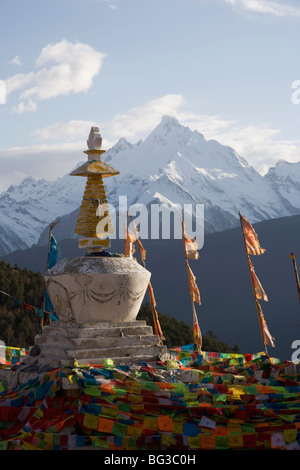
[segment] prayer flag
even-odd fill
[[[263,254],[266,250],[260,247],[259,241],[256,233],[249,221],[240,214],[239,213],[243,233],[245,242],[246,248],[247,253],[251,255],[259,255]]]
[[[159,336],[161,340],[164,340],[165,339],[163,335],[162,331],[158,317],[158,314],[155,307],[156,307],[156,303],[152,286],[150,282],[150,280],[148,286],[148,291],[152,308],[153,318],[155,333],[155,334]]]
[[[269,346],[275,347],[275,340],[272,336],[267,326],[261,307],[258,301],[256,299],[256,305],[258,313],[261,330],[262,337],[264,344],[271,345]]]
[[[150,299],[150,300],[152,307],[156,307],[156,301],[154,295],[153,289],[150,280],[148,286],[148,291]]]
[[[146,251],[143,246],[140,240],[139,241],[139,236],[137,228],[134,221],[132,219],[132,223],[134,227],[136,236],[134,241],[136,241],[139,247],[140,254],[141,256],[142,262],[144,262],[146,258]]]
[[[255,295],[256,299],[265,300],[263,301],[268,301],[268,298],[263,288],[262,287],[260,282],[255,273],[255,271],[253,265],[249,259],[249,264],[254,287]]]
[[[53,237],[52,233],[50,234],[49,249],[48,256],[47,269],[50,269],[56,264],[57,260],[57,256],[58,248],[56,239]],[[53,305],[49,296],[47,289],[46,289],[45,293],[44,310],[53,314]],[[57,320],[57,316],[52,316],[54,317],[52,318]]]
[[[131,232],[125,224],[124,230],[125,232],[125,256],[128,257],[132,257],[133,253],[134,255],[135,249],[133,244],[136,240],[136,238],[132,232]]]
[[[182,221],[182,235],[184,243],[185,253],[187,259],[193,259],[195,260],[199,258],[199,254],[197,250],[198,246],[195,239],[191,238],[190,236],[185,233],[185,228],[183,218]]]
[[[194,303],[193,305],[193,332],[195,349],[198,353],[201,351],[202,345],[202,336],[196,313],[194,306]]]
[[[198,287],[196,283],[196,279],[189,265],[187,259],[186,262],[188,274],[188,277],[190,290],[191,296],[193,301],[198,303],[199,305],[201,304],[201,300],[199,291]]]
[[[50,240],[49,256],[48,261],[48,269],[50,269],[56,264],[57,260],[57,256],[58,248],[56,239],[54,238],[52,234],[51,233]]]
[[[142,260],[143,261],[145,261],[146,257],[146,251],[143,246],[140,240],[137,238],[136,240],[139,247],[140,253]]]

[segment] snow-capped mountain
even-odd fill
[[[291,163],[281,160],[279,160],[275,167],[270,168],[268,172],[265,177],[271,184],[275,191],[279,193],[282,199],[287,201],[293,206],[299,210],[300,208],[300,162],[296,163]]]
[[[300,204],[296,197],[296,191],[300,184],[300,170],[297,177],[292,166],[290,176],[293,180],[293,192],[288,186],[288,165],[294,165],[300,169],[300,164],[286,164],[284,172],[279,173],[280,164],[263,177],[231,148],[223,145],[214,140],[206,141],[201,133],[183,126],[174,118],[165,115],[158,125],[145,140],[134,144],[129,143],[123,138],[103,155],[103,160],[121,172],[118,176],[108,178],[104,181],[109,202],[118,207],[119,196],[126,196],[128,204],[140,203],[148,206],[154,203],[171,205],[176,204],[205,204],[205,232],[219,231],[238,225],[238,210],[253,223],[267,219],[300,213]],[[17,249],[22,249],[38,242],[41,233],[56,217],[68,214],[66,218],[70,224],[70,214],[79,207],[83,195],[86,178],[66,175],[53,182],[26,178],[21,185],[11,187],[0,195],[0,236],[1,242],[0,255],[4,255]]]
[[[30,177],[26,178],[19,186],[12,186],[0,195],[0,255],[4,255],[13,251],[30,247],[38,241],[41,231],[50,223],[58,217],[70,212],[76,207],[80,205],[85,183],[82,178],[73,179],[71,183],[69,175],[67,175],[55,181],[35,180]]]

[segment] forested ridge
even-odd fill
[[[36,311],[28,308],[22,308],[21,301],[38,309],[43,309],[45,290],[45,284],[43,276],[39,273],[34,272],[27,269],[21,269],[17,266],[11,266],[5,261],[0,261],[0,268],[0,310],[0,339],[8,346],[24,348],[34,345],[34,338],[41,330],[41,320]],[[170,348],[193,343],[193,332],[191,327],[184,322],[176,319],[168,315],[158,312],[159,319],[165,339],[164,343]],[[203,335],[203,351],[226,352],[239,352],[239,349],[236,345],[232,347],[223,342],[218,340],[213,332],[209,331],[206,335]],[[141,305],[137,320],[145,320],[147,324],[153,327],[153,319],[151,305],[147,302]]]
[[[24,348],[34,344],[34,337],[40,330],[41,321],[36,311],[28,309],[23,309],[17,301],[21,301],[40,309],[43,309],[45,287],[44,278],[40,273],[36,273],[26,269],[21,269],[17,266],[11,266],[4,261],[0,261],[0,290],[8,295],[0,293],[0,340],[4,341],[7,346]]]

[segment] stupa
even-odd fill
[[[152,274],[131,257],[106,251],[110,246],[109,234],[114,231],[109,211],[103,179],[120,173],[103,161],[102,138],[97,127],[92,127],[88,140],[87,161],[71,173],[72,176],[88,177],[82,201],[75,231],[79,237],[79,247],[87,251],[83,256],[63,259],[45,273],[46,287],[54,308],[58,320],[43,327],[42,333],[35,337],[35,343],[23,365],[31,366],[29,370],[62,367],[76,362],[81,365],[92,365],[101,364],[109,358],[116,364],[122,364],[154,360],[167,354],[167,349],[161,340],[145,322],[136,319]]]

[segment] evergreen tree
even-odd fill
[[[37,308],[42,309],[43,305],[45,289],[45,284],[43,276],[39,273],[35,273],[27,269],[21,269],[16,265],[12,267],[5,261],[0,261],[0,290],[10,295],[8,296],[0,292],[0,340],[4,341],[7,346],[18,347],[28,347],[34,344],[34,337],[40,332],[40,319],[36,311],[24,309],[18,304],[17,300],[22,301]]]

